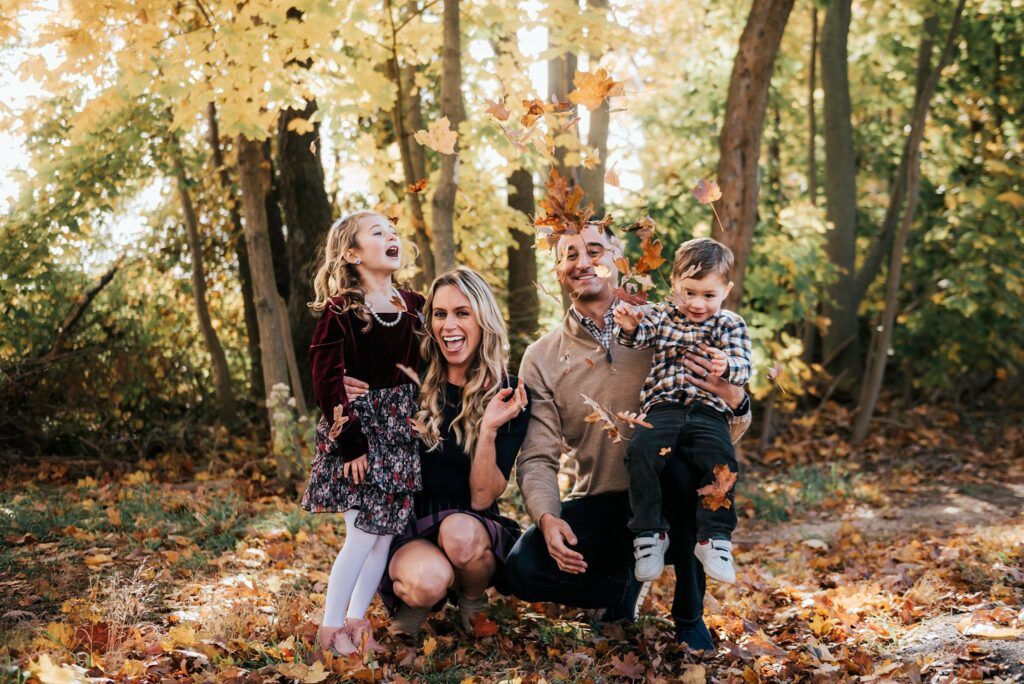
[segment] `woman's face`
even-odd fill
[[[463,373],[467,370],[479,347],[482,337],[482,329],[469,299],[456,286],[446,285],[436,289],[433,299],[430,324],[432,333],[440,348],[450,370]]]

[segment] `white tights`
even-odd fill
[[[333,565],[327,587],[323,625],[328,626],[339,626],[343,624],[343,617],[359,619],[364,617],[385,570],[390,544],[394,535],[377,535],[365,532],[354,526],[359,510],[350,510],[343,513],[346,526],[346,539]]]

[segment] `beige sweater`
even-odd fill
[[[628,490],[628,477],[624,462],[629,437],[634,428],[624,427],[624,440],[616,443],[602,431],[602,423],[585,421],[592,412],[581,395],[586,395],[613,412],[640,410],[640,394],[651,364],[652,350],[635,350],[613,343],[609,356],[572,315],[567,314],[561,325],[529,346],[523,358],[519,373],[531,391],[531,414],[527,434],[517,461],[517,483],[522,493],[527,511],[535,522],[547,512],[560,517],[561,500],[557,478],[561,453],[573,450],[578,465],[576,483],[568,498]],[[738,440],[750,423],[751,416],[749,412],[732,423],[733,440]]]

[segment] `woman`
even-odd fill
[[[528,395],[523,383],[507,372],[507,331],[496,301],[482,277],[471,269],[460,267],[438,277],[431,286],[423,308],[425,336],[421,345],[423,377],[415,425],[421,436],[420,454],[423,488],[415,497],[413,518],[406,530],[393,540],[388,570],[380,586],[381,597],[394,616],[394,631],[416,635],[430,610],[442,606],[449,591],[453,589],[464,629],[471,630],[477,614],[487,609],[486,589],[499,577],[505,558],[520,534],[518,524],[498,513],[496,501],[505,489],[529,420]]]

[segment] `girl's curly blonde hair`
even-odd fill
[[[420,410],[415,418],[427,429],[420,436],[430,451],[437,449],[441,442],[440,431],[443,415],[448,368],[438,340],[434,338],[431,324],[434,297],[439,289],[446,286],[454,286],[467,297],[481,330],[480,344],[473,356],[462,395],[461,410],[453,420],[452,427],[457,443],[473,458],[481,421],[487,404],[499,389],[499,382],[507,377],[508,342],[505,323],[491,289],[479,274],[467,267],[459,267],[437,277],[429,289],[423,309],[424,319],[424,335],[421,345],[421,356],[424,361],[424,375],[420,392]]]
[[[352,309],[356,316],[366,324],[364,331],[369,329],[371,322],[370,311],[365,302],[365,292],[355,265],[346,261],[345,254],[351,249],[358,247],[357,236],[360,219],[369,216],[381,216],[377,212],[367,211],[359,211],[339,219],[329,229],[318,259],[320,264],[313,281],[315,299],[307,305],[317,312],[321,312],[331,304],[333,299],[340,298],[340,308],[334,308],[338,314]]]

